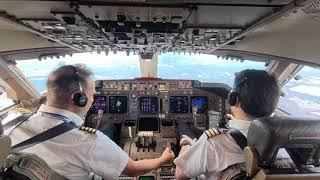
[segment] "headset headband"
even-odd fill
[[[239,91],[239,87],[244,84],[246,87],[247,85],[247,79],[249,78],[245,77],[241,80],[241,81],[234,86],[235,88],[234,89],[235,91]]]
[[[82,94],[83,90],[83,89],[79,79],[79,73],[76,67],[72,65],[70,66],[73,68],[75,76],[74,75],[75,79],[74,77],[75,81],[79,82],[78,83],[79,89]]]

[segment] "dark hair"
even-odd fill
[[[79,83],[80,83],[84,92],[87,88],[88,84],[87,79],[93,74],[83,65],[78,64],[76,65],[68,65],[62,66],[56,69],[55,71],[51,72],[48,78],[47,85],[47,89],[48,93],[52,93],[57,98],[56,102],[65,103],[66,101],[70,96],[70,94],[78,90],[80,90]],[[78,73],[78,75],[76,75],[75,69]]]
[[[234,89],[238,90],[239,96],[239,100],[243,111],[248,114],[255,117],[261,117],[270,116],[274,111],[277,106],[280,94],[280,89],[277,81],[275,77],[269,74],[266,71],[262,70],[247,69],[237,73],[235,78],[234,85]]]

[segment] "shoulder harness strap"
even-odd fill
[[[223,133],[229,133],[231,136],[236,142],[242,150],[247,146],[247,139],[239,130],[234,128],[227,129],[221,128],[223,129],[211,128],[203,132],[208,136],[206,137],[210,138],[216,136]]]
[[[33,113],[26,113],[22,114],[23,115],[17,117],[9,122],[3,125],[3,131],[5,131],[10,128],[16,125],[20,125],[18,124],[21,123],[28,119],[33,115],[35,114]]]
[[[77,127],[74,124],[70,123],[64,122],[45,131],[30,138],[11,147],[11,151],[12,153],[16,153],[32,146],[36,145],[40,143],[56,137],[69,131]]]
[[[247,145],[247,139],[238,129],[232,128],[231,127],[228,132],[231,136],[236,142],[241,149],[243,150]]]

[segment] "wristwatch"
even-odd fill
[[[186,140],[183,140],[180,144],[180,146],[190,145],[191,146],[192,145],[190,141]]]

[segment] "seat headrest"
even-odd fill
[[[273,117],[266,117],[257,119],[252,121],[248,133],[248,145],[255,147],[259,155],[260,159],[260,163],[264,165],[269,165],[273,163],[278,152],[279,148],[313,148],[316,146],[320,145],[320,118],[301,117],[287,116],[275,116]]]

